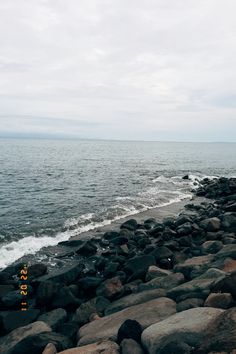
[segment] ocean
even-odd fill
[[[117,219],[159,206],[167,205],[191,197],[193,188],[197,187],[199,179],[207,176],[211,178],[215,176],[236,176],[236,161],[235,157],[236,143],[184,143],[162,142],[118,141],[88,140],[6,139],[0,139],[0,268],[4,268],[24,255],[34,253],[46,246],[54,245],[75,235],[108,224]],[[189,180],[181,179],[186,174],[191,175]]]

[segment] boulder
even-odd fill
[[[102,316],[104,312],[105,309],[109,308],[110,302],[109,300],[101,296],[92,299],[86,302],[82,303],[76,311],[74,318],[74,322],[75,321],[81,325],[85,324],[90,321],[91,315],[96,314],[100,316]]]
[[[19,311],[21,310],[15,311],[7,311],[4,315],[0,314],[0,317],[2,317],[2,321],[3,327],[6,332],[9,332],[19,327],[22,327],[27,325],[30,323],[35,321],[38,316],[39,316],[40,312],[38,309],[29,309],[26,311]]]
[[[217,292],[230,293],[235,300],[236,300],[236,271],[233,272],[222,277],[214,282],[211,287],[212,292]]]
[[[86,277],[79,279],[78,284],[79,288],[83,289],[84,291],[88,291],[88,292],[97,288],[102,281],[102,278],[94,277]]]
[[[10,308],[15,309],[20,307],[20,304],[22,300],[22,295],[21,295],[19,290],[15,290],[8,292],[3,296],[2,295],[1,301],[6,308]]]
[[[55,283],[64,284],[70,284],[77,279],[80,275],[84,267],[83,264],[77,263],[76,264],[68,266],[64,266],[63,268],[56,271],[52,272],[51,273],[38,278],[35,280],[36,284],[41,283],[46,281],[50,281]]]
[[[212,255],[207,255],[203,256],[195,257],[188,259],[182,263],[178,264],[174,267],[174,271],[183,273],[184,275],[187,279],[191,279],[191,274],[192,272],[197,270],[199,273],[199,271],[202,273],[206,271],[209,267],[209,266],[214,259],[214,256]]]
[[[132,339],[140,343],[141,341],[142,328],[140,324],[140,323],[135,320],[132,320],[128,319],[123,322],[118,331],[117,338],[117,343],[119,344],[121,343],[123,339]]]
[[[222,228],[227,231],[232,232],[236,232],[236,212],[226,212],[222,217]]]
[[[236,259],[236,244],[230,244],[226,245],[215,255],[217,259],[222,258],[229,258],[227,257],[234,259]]]
[[[56,295],[51,303],[51,307],[54,308],[72,308],[77,307],[80,305],[81,301],[77,298],[76,298],[71,290],[68,286],[64,286],[60,288],[59,289]]]
[[[111,303],[110,305],[106,307],[105,311],[105,315],[109,315],[116,312],[123,310],[125,308],[142,303],[147,302],[147,301],[161,297],[165,297],[166,293],[164,289],[156,289],[152,290],[149,290],[138,293],[128,295]]]
[[[108,338],[116,341],[118,330],[124,321],[128,319],[135,320],[141,324],[142,329],[147,327],[154,323],[162,320],[176,312],[176,306],[175,302],[170,299],[166,298],[161,298],[149,301],[142,304],[136,305],[102,318],[100,320],[89,323],[80,328],[78,334],[79,340],[78,344],[79,346],[91,343]]]
[[[42,281],[39,285],[37,289],[36,296],[36,302],[37,306],[42,307],[40,306],[45,306],[49,305],[56,294],[58,294],[59,288],[60,290],[60,285],[57,284],[52,281],[46,280],[48,281]]]
[[[90,241],[87,241],[76,250],[76,253],[82,256],[87,257],[91,256],[97,253],[97,248],[92,242],[92,241],[88,240]]]
[[[187,222],[183,224],[176,229],[178,235],[181,236],[185,236],[190,234],[192,230],[192,224],[189,222]]]
[[[122,224],[121,224],[120,228],[123,229],[127,229],[131,231],[135,231],[137,229],[138,225],[137,221],[134,219],[130,219],[128,220]]]
[[[142,256],[138,256],[131,259],[125,264],[124,270],[131,280],[139,279],[144,277],[150,265],[156,265],[155,257],[151,255],[144,255]]]
[[[6,295],[10,292],[14,291],[14,286],[12,285],[2,284],[4,285],[0,285],[0,299]]]
[[[124,339],[123,340],[120,345],[121,351],[122,354],[144,354],[144,352],[141,346],[136,341],[132,339],[126,339],[128,338]]]
[[[164,277],[159,277],[155,278],[150,281],[146,283],[141,283],[138,287],[138,291],[150,290],[157,289],[165,289],[167,290],[175,287],[181,284],[185,281],[184,275],[181,273],[174,273]]]
[[[29,278],[36,278],[44,275],[47,271],[47,266],[45,264],[41,263],[36,263],[38,264],[34,264],[28,267],[28,274]]]
[[[21,327],[14,330],[5,336],[1,338],[0,339],[0,353],[3,354],[11,354],[15,352],[17,345],[27,338],[30,337],[43,333],[47,332],[51,332],[51,329],[46,323],[39,321],[33,323],[26,326]]]
[[[52,343],[48,343],[45,348],[43,352],[41,353],[44,354],[57,354],[57,350],[54,344]]]
[[[187,299],[182,301],[178,303],[176,307],[178,312],[184,311],[189,309],[198,307],[202,307],[204,303],[204,300],[199,298],[189,298]]]
[[[68,349],[57,354],[98,354],[102,353],[111,354],[119,354],[119,347],[115,342],[108,340],[103,340],[105,341],[101,341],[87,345],[79,347],[73,348]]]
[[[104,296],[104,297],[109,299],[114,298],[119,296],[124,292],[124,288],[121,281],[119,277],[115,277],[113,278],[107,279],[107,280],[100,284],[96,291],[97,296]]]
[[[209,218],[204,220],[200,222],[200,226],[207,231],[212,232],[212,231],[215,232],[219,230],[220,228],[221,223],[219,218],[215,217],[211,217],[213,218]]]
[[[211,293],[207,298],[205,301],[204,306],[208,307],[212,307],[224,309],[228,309],[230,307],[234,304],[234,301],[230,293]]]
[[[157,277],[163,277],[171,274],[172,273],[168,270],[160,268],[156,266],[149,266],[149,267],[146,274],[146,279],[144,280],[148,281],[153,279]]]
[[[52,329],[52,330],[56,330],[58,326],[66,321],[67,317],[67,313],[64,309],[60,308],[58,308],[43,314],[39,316],[38,321],[42,321],[49,325]]]
[[[173,342],[173,340],[177,340],[179,342],[183,342],[191,346],[194,346],[200,342],[203,338],[206,330],[209,324],[214,321],[222,314],[223,310],[212,308],[206,308],[202,307],[200,308],[196,308],[181,312],[169,317],[162,321],[154,324],[145,329],[142,335],[142,344],[149,354],[159,354],[167,344]]]
[[[222,249],[223,245],[224,244],[220,241],[214,240],[210,241],[207,241],[202,244],[202,249],[204,253],[207,253],[214,254],[218,252]]]

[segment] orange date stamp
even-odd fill
[[[22,299],[20,304],[21,306],[20,310],[23,311],[29,310],[28,309],[28,304],[27,300],[28,296],[28,266],[25,264],[24,264],[20,271],[20,283],[19,288],[21,296],[22,294]]]

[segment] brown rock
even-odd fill
[[[135,340],[131,339],[124,339],[121,343],[120,347],[121,349],[121,353],[124,354],[144,354],[144,352],[142,348]]]
[[[171,273],[170,271],[163,269],[153,265],[154,266],[149,266],[149,267],[146,274],[146,281],[152,280],[153,279],[157,277],[162,277],[170,275]]]
[[[43,352],[41,353],[44,354],[56,354],[57,352],[57,350],[54,344],[52,343],[48,343]]]
[[[205,307],[212,307],[224,309],[227,309],[233,305],[234,301],[230,293],[211,293],[206,300],[204,304]]]
[[[103,354],[101,353],[108,354],[119,354],[119,347],[115,342],[107,340],[103,340],[105,341],[102,341],[91,344],[85,346],[68,349],[59,353],[60,354]]]
[[[124,288],[121,281],[119,277],[115,277],[105,281],[97,288],[96,292],[97,296],[103,296],[109,299],[112,298],[116,297],[122,294],[124,290]]]

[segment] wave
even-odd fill
[[[118,204],[106,209],[102,216],[99,216],[94,213],[83,214],[77,218],[68,219],[65,223],[65,227],[67,230],[58,233],[54,236],[47,236],[47,235],[38,237],[34,236],[29,236],[19,240],[11,242],[2,246],[0,250],[0,269],[3,269],[16,261],[22,257],[29,254],[34,254],[44,247],[57,245],[60,241],[65,241],[72,237],[80,234],[84,232],[90,231],[100,227],[108,225],[122,218],[137,214],[154,208],[159,208],[176,203],[182,200],[192,198],[192,193],[178,193],[175,191],[172,199],[154,204],[146,205],[139,202],[136,206],[132,205],[120,205]]]

